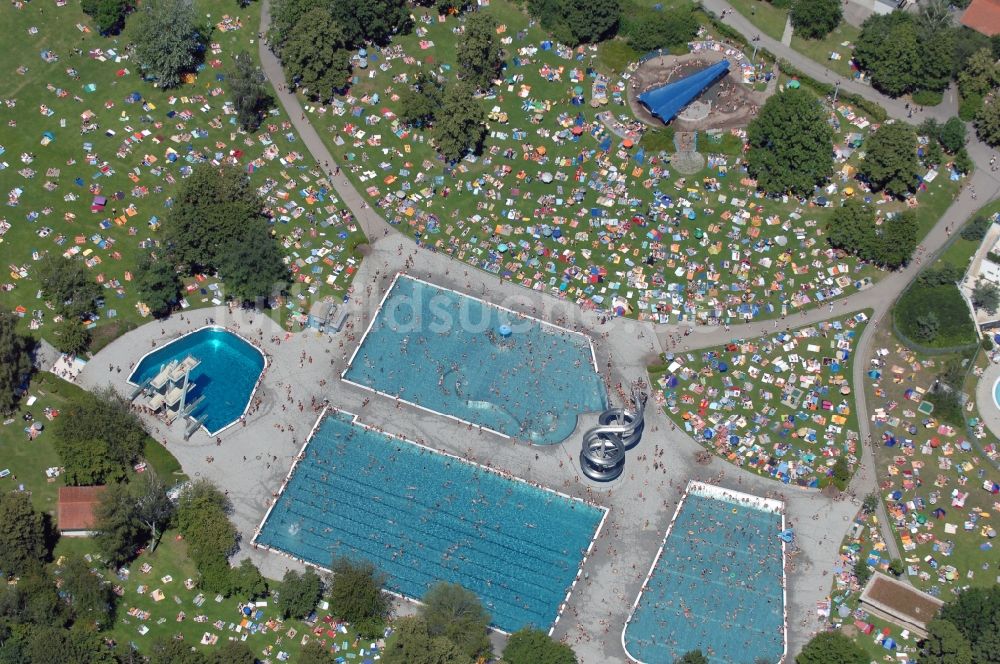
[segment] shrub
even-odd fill
[[[970,122],[975,119],[976,115],[983,106],[983,97],[977,94],[970,94],[968,95],[962,95],[959,106],[958,117],[964,121]]]
[[[978,215],[970,222],[965,225],[961,230],[960,235],[963,240],[978,242],[984,238],[992,222],[986,216]]]
[[[938,91],[924,90],[916,91],[912,96],[912,100],[914,104],[922,106],[935,106],[939,104],[943,101],[943,93]]]
[[[943,348],[970,344],[976,342],[977,336],[966,304],[954,284],[931,286],[916,284],[902,295],[893,310],[894,321],[901,333],[911,339],[918,339],[926,345],[937,348]],[[937,320],[938,326],[932,338],[921,338],[920,326],[925,325],[931,312]]]

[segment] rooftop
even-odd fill
[[[60,487],[58,497],[58,529],[62,532],[91,530],[97,522],[93,511],[107,487],[103,484],[99,486]]]
[[[905,583],[876,572],[862,593],[861,601],[881,610],[890,616],[922,629],[936,616],[943,604],[942,601]]]
[[[976,31],[988,36],[1000,35],[1000,0],[973,0],[960,19],[962,24]]]

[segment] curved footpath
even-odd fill
[[[572,643],[582,662],[626,661],[618,635],[641,583],[632,581],[623,557],[644,570],[650,559],[645,552],[661,538],[657,519],[643,523],[613,496],[621,493],[632,506],[647,500],[633,481],[617,481],[604,499],[614,507],[604,534],[614,536],[602,543],[588,562],[590,579],[575,590],[570,605],[571,615],[565,615],[553,635]],[[790,517],[794,517],[801,551],[794,557],[788,581],[789,651],[795,654],[821,624],[815,617],[814,604],[828,595],[830,580],[826,573],[836,556],[843,534],[839,520],[845,529],[857,506],[831,501],[820,493],[783,486],[729,465],[715,462],[704,472],[725,472],[723,485],[757,492],[784,491]],[[1000,195],[1000,180],[988,168],[993,149],[973,139],[967,149],[977,168],[970,183],[981,198],[973,200],[967,185],[924,239],[918,257],[905,268],[885,276],[871,288],[840,299],[832,313],[822,307],[794,314],[776,325],[798,327],[863,309],[874,312],[855,353],[854,376],[857,418],[862,441],[870,435],[864,386],[866,360],[871,356],[874,333],[903,289],[947,243],[946,226],[956,227],[979,208]],[[601,354],[614,364],[614,380],[645,377],[645,365],[668,346],[666,339],[682,327],[619,319],[599,328],[595,316],[570,303],[502,282],[489,287],[491,293],[531,304],[513,308],[560,314],[590,330],[591,336],[609,335]],[[401,237],[412,248],[414,239],[392,232],[392,228],[366,201],[344,174],[332,175],[336,162],[305,114],[297,97],[287,90],[285,75],[277,58],[262,40],[258,45],[263,69],[300,137],[317,162],[325,166],[333,186],[365,232],[375,253],[391,264]],[[955,114],[955,88],[947,91],[945,103],[909,118],[904,100],[890,99],[867,85],[842,77],[762,33],[759,43],[778,57],[792,62],[807,75],[881,104],[893,118],[916,124],[928,116],[943,121]],[[750,338],[774,332],[776,321],[734,325],[728,332],[720,327],[697,327],[682,343],[689,350],[722,344],[734,338]],[[670,425],[660,408],[653,408],[655,437],[675,447],[678,482],[702,472],[688,460],[700,446],[682,432],[667,432]],[[877,472],[871,446],[863,444],[861,464],[850,490],[861,496],[875,489]],[[723,0],[702,0],[704,5],[718,15],[728,9],[725,22],[751,40],[760,31]],[[445,265],[467,265],[449,257],[418,250],[415,269],[447,274]],[[890,556],[899,554],[881,502],[879,515]],[[260,31],[266,34],[270,22],[269,1],[262,1]],[[518,469],[525,455],[504,453],[508,468]],[[491,276],[471,269],[485,294]],[[628,469],[632,477],[649,475],[634,459]],[[674,506],[668,496],[661,514],[668,519]],[[637,349],[636,338],[649,342],[649,353]],[[396,414],[390,417],[406,430],[407,424]],[[664,495],[649,488],[652,499]],[[566,449],[574,448],[577,438],[571,438]],[[372,271],[363,266],[359,278]],[[642,512],[658,511],[652,504]],[[543,460],[555,451],[544,450]]]

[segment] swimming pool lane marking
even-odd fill
[[[535,489],[551,493],[572,501],[600,510],[603,515],[577,568],[577,572],[563,601],[558,607],[556,616],[548,631],[548,636],[552,634],[568,604],[571,594],[582,573],[583,568],[593,550],[610,512],[609,508],[582,498],[570,495],[543,485],[530,482],[510,473],[506,473],[446,451],[439,450],[411,440],[400,434],[388,432],[362,422],[359,415],[352,412],[326,405],[318,416],[277,493],[272,496],[272,501],[251,539],[251,544],[258,549],[284,556],[320,570],[326,573],[333,573],[332,569],[295,556],[286,551],[258,542],[258,538],[273,510],[278,503],[293,476],[298,464],[306,459],[305,451],[320,426],[327,416],[329,410],[334,410],[337,415],[343,414],[352,417],[350,424],[390,439],[396,439],[435,454],[440,455],[473,466],[506,480],[519,482]],[[384,588],[383,590],[394,596],[418,605],[424,605],[420,600],[401,593]],[[491,629],[506,635],[512,633],[492,625]]]
[[[204,423],[198,428],[210,436],[216,436],[234,426],[246,417],[253,402],[253,398],[263,381],[264,376],[271,364],[270,355],[265,351],[240,333],[227,327],[214,324],[208,324],[183,334],[158,348],[153,348],[141,356],[126,380],[126,384],[137,387],[139,383],[134,383],[131,379],[138,367],[149,355],[163,350],[189,336],[207,329],[226,332],[237,337],[249,345],[263,357],[264,364],[249,395],[246,405],[242,414],[231,422],[223,427],[214,431],[209,431]]]
[[[627,656],[639,664],[646,664],[640,659],[632,655],[626,644],[625,635],[657,565],[677,519],[689,494],[734,503],[745,497],[757,510],[781,516],[782,529],[785,530],[784,502],[765,498],[742,492],[729,490],[716,486],[693,480],[689,480],[688,484],[669,523],[664,537],[630,610],[621,633],[621,644]],[[787,655],[788,644],[787,631],[787,597],[785,575],[785,544],[782,540],[781,551],[783,614],[783,657]]]

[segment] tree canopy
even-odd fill
[[[955,625],[946,620],[934,619],[928,623],[927,628],[928,635],[924,642],[920,661],[928,664],[972,664],[973,660],[972,650],[968,641]]]
[[[810,640],[795,659],[796,664],[868,664],[869,658],[865,652],[851,640],[839,632],[828,632],[818,634]]]
[[[181,84],[183,74],[194,70],[202,53],[203,47],[193,4],[184,0],[149,0],[141,6],[130,21],[129,38],[133,45],[136,59],[145,76],[154,80],[161,88],[173,88]]]
[[[273,99],[267,90],[267,80],[262,70],[248,53],[244,51],[236,54],[232,65],[225,78],[236,113],[237,121],[243,130],[253,133],[259,127],[265,113],[273,104]]]
[[[346,557],[338,557],[333,561],[332,568],[333,574],[327,595],[333,613],[358,627],[363,626],[368,637],[380,635],[391,608],[389,600],[383,589],[386,583],[386,576],[377,570],[374,564],[366,560],[352,560]]]
[[[1000,145],[1000,92],[995,92],[986,99],[975,117],[975,125],[978,137],[986,143],[995,147]]]
[[[686,652],[681,658],[675,660],[675,664],[709,664],[709,660],[705,656],[700,649]]]
[[[19,401],[22,385],[26,384],[26,380],[32,370],[31,352],[34,342],[28,337],[19,333],[16,328],[17,320],[13,314],[2,312],[0,316],[0,414],[9,414],[16,409]]]
[[[92,485],[123,479],[129,469],[141,454],[147,438],[147,434],[140,420],[131,410],[127,402],[110,387],[86,395],[68,406],[62,416],[56,419],[52,425],[55,448],[64,466],[64,479],[68,485]]]
[[[278,603],[283,618],[305,618],[314,610],[322,595],[322,581],[313,569],[307,567],[304,573],[300,574],[293,570],[288,570],[281,581],[280,599]]]
[[[886,15],[874,14],[864,21],[861,32],[855,44],[854,57],[861,67],[868,72],[875,87],[890,96],[899,96],[917,89],[921,68],[921,54],[916,27],[910,15],[899,10]]]
[[[311,98],[325,102],[330,100],[335,92],[346,87],[351,71],[350,55],[348,51],[349,44],[342,24],[334,19],[328,8],[317,6],[303,14],[291,30],[280,52],[282,62],[292,83],[303,90]]]
[[[37,263],[36,274],[40,289],[45,297],[53,306],[56,313],[68,318],[78,318],[94,310],[96,299],[101,295],[101,289],[84,265],[82,261],[58,255],[47,254]]]
[[[18,576],[47,559],[49,554],[49,527],[45,516],[33,508],[27,493],[14,491],[0,494],[0,573],[9,576]]]
[[[808,194],[831,175],[833,168],[833,132],[816,97],[801,89],[781,92],[771,96],[747,128],[749,151],[747,162],[748,171],[757,181],[758,187],[768,192],[783,193],[790,191],[799,194]]]
[[[477,153],[481,148],[486,135],[485,114],[481,101],[474,97],[475,90],[469,82],[458,81],[449,85],[444,92],[441,109],[436,118],[434,136],[435,146],[442,156],[450,162],[456,162],[470,152]]]
[[[387,642],[382,658],[383,664],[464,664],[473,661],[465,654],[446,636],[430,636],[426,619],[419,616],[408,616],[395,621],[393,634]]]
[[[940,619],[952,623],[970,643],[973,659],[978,664],[1000,664],[1000,583],[987,588],[971,588],[959,594],[957,598],[945,604],[939,616]]]
[[[957,117],[953,116],[941,126],[937,137],[943,148],[952,154],[956,153],[965,145],[966,139],[966,128],[964,123]]]
[[[917,171],[916,136],[912,127],[902,122],[896,122],[889,124],[884,124],[868,138],[864,159],[858,169],[875,190],[883,190],[894,196],[904,196],[916,187]]]
[[[82,11],[94,20],[100,34],[105,35],[118,34],[125,25],[125,21],[128,15],[135,7],[133,0],[82,0],[81,5]]]
[[[554,640],[544,631],[532,628],[522,628],[510,636],[504,649],[502,660],[504,664],[577,664],[577,658],[571,647],[563,643]]]
[[[175,266],[168,260],[147,254],[139,258],[134,277],[137,295],[141,301],[148,307],[152,315],[159,318],[167,316],[170,312],[173,305],[178,301],[181,285]]]
[[[528,0],[528,12],[539,20],[542,26],[561,42],[574,46],[584,43],[595,43],[611,37],[617,30],[621,14],[621,8],[618,0]]]
[[[456,59],[463,78],[478,89],[485,90],[491,88],[491,82],[499,76],[503,63],[501,46],[497,32],[498,23],[491,14],[474,13],[466,20],[464,32],[456,44]]]
[[[217,271],[225,282],[227,294],[237,300],[250,301],[269,295],[274,289],[287,286],[288,271],[270,230],[268,220],[262,213],[263,203],[251,185],[247,176],[233,167],[219,167],[203,163],[194,168],[191,175],[181,183],[165,221],[164,234],[171,260],[182,266],[190,273]]]
[[[426,623],[428,635],[433,638],[444,636],[471,660],[490,652],[491,645],[487,633],[491,618],[475,594],[459,585],[439,581],[430,588],[423,598],[419,613]]]
[[[622,16],[623,30],[632,48],[641,53],[649,52],[657,49],[684,46],[696,35],[699,25],[697,20],[692,12],[680,6],[669,11],[640,10],[637,15]]]
[[[915,217],[907,212],[882,221],[881,225],[877,225],[874,209],[863,202],[855,199],[846,201],[844,205],[833,212],[828,223],[827,238],[831,246],[851,253],[862,259],[887,268],[894,269],[906,264],[916,247],[918,230]]]
[[[843,18],[842,3],[838,0],[796,0],[792,3],[790,18],[795,31],[801,36],[807,39],[821,39],[833,31]]]
[[[60,352],[72,355],[81,354],[87,349],[91,341],[91,332],[79,319],[75,318],[64,318],[52,328],[52,343]]]
[[[408,33],[413,24],[405,0],[337,0],[330,3],[333,18],[344,28],[347,41],[352,47],[359,46],[365,42],[372,42],[379,45],[385,45],[393,35]]]
[[[111,587],[92,571],[91,567],[81,555],[71,555],[60,568],[61,585],[60,590],[72,608],[74,622],[85,624],[98,629],[111,627],[115,598]]]
[[[418,72],[412,84],[406,86],[400,91],[399,114],[400,120],[407,124],[422,127],[433,122],[441,106],[444,88],[437,79],[422,72]]]

